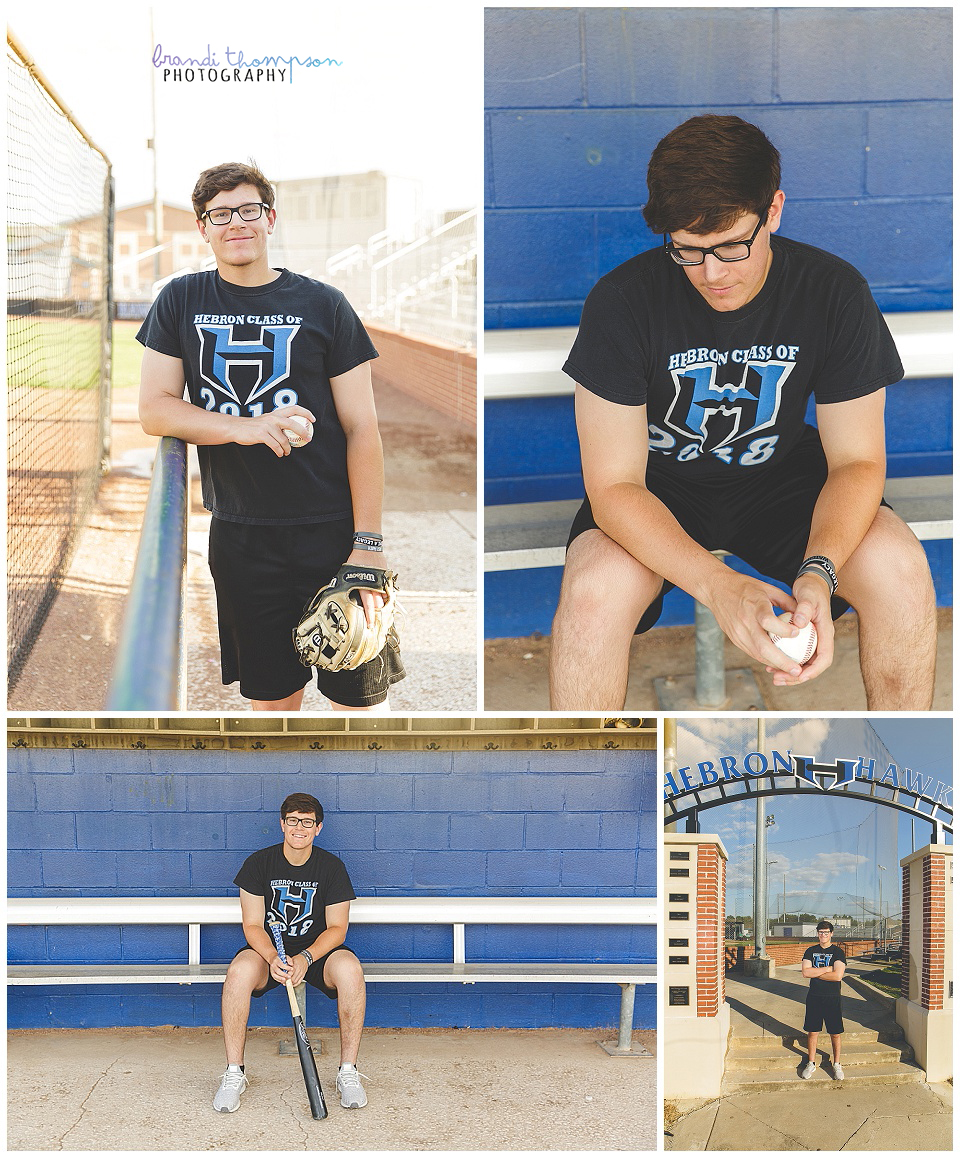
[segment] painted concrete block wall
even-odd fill
[[[952,11],[948,8],[631,8],[487,9],[485,21],[485,255],[486,327],[497,328],[577,324],[584,297],[599,276],[634,254],[660,243],[642,220],[646,166],[655,143],[684,119],[703,112],[734,113],[761,126],[781,152],[786,193],[783,234],[835,252],[862,270],[883,310],[945,309],[951,306],[951,107]]]
[[[320,799],[327,815],[318,843],[344,859],[358,895],[655,896],[656,774],[653,752],[371,752],[357,753],[11,749],[8,753],[8,891],[11,896],[80,896],[235,895],[234,876],[248,853],[280,840],[279,803],[291,791],[310,791]],[[618,986],[411,986],[371,985],[367,1024],[385,1026],[615,1026],[619,1014]],[[75,988],[11,988],[8,1010],[12,1026],[219,1025],[219,986],[105,986]],[[186,929],[127,927],[10,928],[9,959],[25,963],[178,962],[186,959]],[[656,960],[653,928],[501,927],[467,928],[468,960]],[[362,958],[439,960],[451,957],[451,932],[427,927],[357,925],[348,940]],[[238,927],[203,928],[203,960],[227,962],[244,943]],[[288,1018],[285,996],[275,993],[253,1003],[251,1024],[286,1025]],[[653,987],[639,987],[635,1022],[642,1027],[656,1024]],[[319,1025],[335,1025],[334,1006],[319,995],[310,998],[310,1021]]]

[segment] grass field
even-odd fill
[[[101,330],[98,319],[48,317],[8,315],[6,328],[8,385],[12,388],[89,390],[98,388],[100,377]]]
[[[95,319],[66,319],[13,316],[7,315],[7,359],[10,386],[52,390],[84,390],[97,388],[99,381],[100,327]],[[118,389],[138,387],[143,347],[134,338],[141,323],[137,321],[115,321],[112,328],[113,388]]]
[[[115,321],[113,325],[113,368],[112,381],[114,390],[119,390],[139,387],[140,367],[144,347],[137,342],[135,336],[141,324],[137,321]]]

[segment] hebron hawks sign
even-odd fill
[[[884,804],[931,823],[936,831],[952,832],[952,787],[936,779],[897,765],[862,756],[837,758],[830,762],[817,760],[810,756],[772,751],[769,755],[756,751],[743,754],[715,757],[665,772],[665,823],[688,819],[688,829],[699,831],[697,818],[700,811],[736,800],[773,795],[836,793],[877,804]]]

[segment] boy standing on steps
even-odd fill
[[[843,1028],[840,984],[845,971],[846,957],[843,949],[832,943],[833,924],[823,919],[817,926],[818,945],[807,947],[802,959],[802,976],[811,980],[806,1003],[806,1011],[803,1029],[807,1034],[808,1061],[801,1074],[802,1079],[811,1079],[816,1069],[816,1051],[819,1032],[824,1026],[831,1037],[833,1075],[836,1080],[843,1080],[844,1074],[840,1061]]]

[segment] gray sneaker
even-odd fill
[[[844,1072],[842,1066],[839,1062],[834,1062],[832,1066],[834,1079],[840,1081],[844,1080]]]
[[[219,1112],[232,1113],[240,1107],[240,1097],[248,1085],[248,1079],[238,1065],[229,1065],[222,1077],[220,1086],[213,1101],[213,1108]]]
[[[816,1062],[809,1059],[800,1075],[802,1079],[806,1080],[811,1079],[816,1069]]]
[[[344,1064],[339,1068],[336,1084],[337,1091],[340,1095],[340,1105],[345,1108],[361,1108],[367,1105],[367,1097],[360,1080],[361,1076],[354,1065]]]

